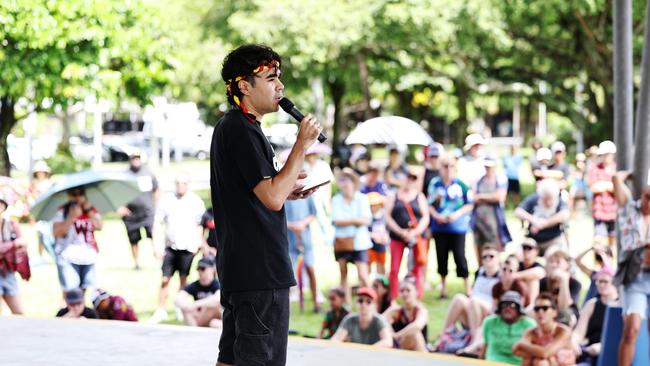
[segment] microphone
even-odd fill
[[[299,122],[301,122],[304,116],[295,106],[288,98],[284,97],[279,102],[280,107],[287,113]],[[321,132],[318,137],[318,141],[322,143],[328,138]]]

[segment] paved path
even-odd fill
[[[166,365],[181,366],[214,366],[217,354],[216,346],[219,334],[216,330],[164,325],[149,325],[134,323],[92,320],[44,319],[34,319],[18,317],[0,317],[0,333],[2,337],[0,344],[0,365],[5,366],[115,366],[162,366]],[[474,360],[401,351],[387,350],[357,345],[335,345],[331,342],[292,337],[289,341],[288,366],[308,366],[354,365],[379,366],[387,365],[410,366],[430,365],[445,366],[482,365],[489,366],[498,364]]]

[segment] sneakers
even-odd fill
[[[184,318],[184,316],[182,310],[180,308],[176,307],[175,310],[176,315],[176,319],[181,322],[183,322]]]
[[[148,321],[149,323],[153,324],[157,324],[168,319],[168,314],[166,310],[160,308],[156,310]]]

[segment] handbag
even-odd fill
[[[422,235],[418,235],[413,246],[414,256],[416,265],[421,266],[426,265],[428,258],[428,242]],[[414,212],[409,202],[402,201],[405,207],[410,218],[410,227],[413,228],[417,226],[418,221],[415,216]]]
[[[350,252],[354,251],[354,237],[337,237],[336,239],[335,237],[334,248],[335,252]]]

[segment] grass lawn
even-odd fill
[[[96,233],[100,249],[98,264],[98,283],[101,288],[124,297],[134,306],[140,320],[147,320],[156,309],[158,301],[158,292],[161,276],[159,260],[154,259],[152,244],[148,239],[140,244],[141,271],[134,271],[126,231],[121,221],[115,215],[106,215],[104,229]],[[48,264],[32,266],[32,279],[28,282],[20,281],[21,295],[27,317],[51,318],[63,304],[62,295],[58,282],[56,269],[50,257]],[[436,288],[439,278],[436,272],[435,254],[429,253],[430,262],[426,276],[430,289],[425,292],[424,303],[429,310],[429,339],[434,340],[440,333],[450,300],[440,300]],[[316,273],[319,288],[324,294],[330,287],[337,286],[339,279],[338,265],[334,260],[331,246],[325,245],[316,235],[315,240]],[[300,312],[297,303],[292,304],[292,311],[290,327],[304,335],[316,335],[320,329],[322,315],[312,313],[311,295],[306,291],[305,312]],[[591,221],[586,215],[580,214],[569,224],[569,234],[571,254],[575,256],[578,252],[590,245],[593,231]],[[175,165],[158,176],[159,180],[171,182],[175,173],[179,171],[190,171],[207,169],[207,162],[190,162],[189,164]],[[522,225],[512,215],[513,202],[508,202],[508,220],[515,244],[523,238]],[[449,294],[451,299],[453,295],[462,291],[462,281],[455,277],[455,267],[450,259]],[[22,225],[23,233],[30,242],[30,255],[33,261],[36,257],[36,235],[33,229],[27,225]],[[477,261],[475,257],[471,235],[467,235],[466,251],[471,273],[477,269]],[[178,289],[178,281],[175,277],[171,283],[170,298],[168,302],[168,312],[173,315],[173,298]],[[356,273],[350,265],[349,275],[353,286],[356,282]],[[208,189],[196,192],[208,202],[209,194]],[[524,182],[526,191],[532,190],[532,182]],[[586,290],[588,283],[587,277],[580,277]],[[194,266],[190,276],[190,281],[196,280]],[[505,251],[514,251],[514,244]],[[118,169],[126,167],[117,165],[111,168]],[[174,319],[168,323],[177,323]]]

